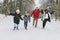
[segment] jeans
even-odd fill
[[[26,30],[27,28],[27,26],[28,22],[24,22],[24,26]]]
[[[18,31],[18,24],[14,23],[14,30],[17,29]]]
[[[44,19],[43,24],[43,28],[45,28],[45,26],[48,20],[50,22],[52,21],[49,19]]]
[[[34,18],[33,21],[33,27],[35,23],[35,27],[37,27],[38,19],[38,18]]]

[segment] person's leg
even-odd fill
[[[50,17],[48,14],[48,21],[51,22]]]
[[[37,27],[38,19],[36,19],[36,22],[35,27]]]
[[[47,20],[46,18],[43,22],[43,27],[44,29],[46,24]]]
[[[15,24],[14,22],[14,29],[12,30],[15,30],[17,26],[16,22]]]
[[[35,22],[35,17],[33,20],[33,27]]]
[[[26,22],[24,22],[24,26],[26,30]]]
[[[17,30],[19,30],[18,25],[17,23],[17,28],[16,26]]]
[[[24,26],[26,30],[27,28],[27,22],[24,22]]]
[[[26,24],[25,28],[27,31],[27,21]]]
[[[26,22],[24,20],[24,27],[26,27]]]
[[[48,21],[51,22],[50,18],[48,18]]]

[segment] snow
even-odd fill
[[[36,29],[32,24],[32,19],[34,18],[31,18],[31,21],[28,25],[28,30],[25,30],[24,27],[23,21],[20,21],[19,28],[19,30],[13,31],[14,24],[13,23],[13,16],[9,16],[5,17],[5,15],[0,14],[0,40],[60,40],[60,23],[57,19],[57,21],[53,21],[53,19],[50,23],[48,22],[47,21],[46,28],[44,29],[42,29],[42,22],[39,18],[38,23],[38,25]]]

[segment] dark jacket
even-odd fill
[[[30,16],[24,15],[23,20],[24,18],[24,22],[28,22],[29,21],[30,23]]]
[[[10,13],[10,15],[14,16],[14,23],[19,24],[20,20],[19,19],[23,20],[20,14],[14,13],[16,14]]]

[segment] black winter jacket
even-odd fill
[[[19,24],[20,20],[19,19],[23,20],[20,14],[14,13],[16,14],[10,13],[10,15],[14,16],[14,23]]]

